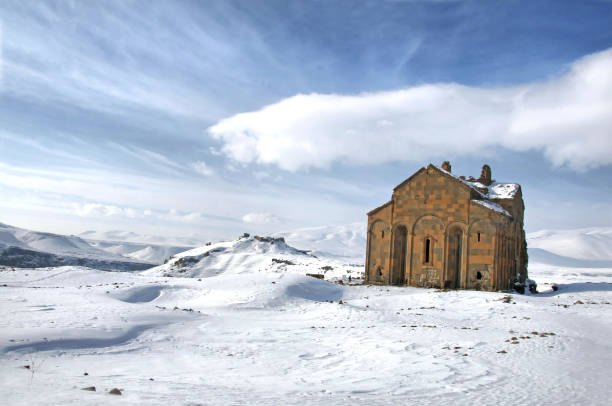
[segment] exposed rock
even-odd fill
[[[324,279],[324,275],[323,274],[319,274],[307,273],[306,276],[307,276],[319,279]]]
[[[261,242],[267,242],[273,244],[277,242],[280,242],[285,243],[285,241],[284,237],[270,237],[254,236],[253,238]]]
[[[292,261],[283,259],[272,258],[272,262],[275,263],[277,263],[289,265],[296,265]]]

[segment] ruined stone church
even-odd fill
[[[451,173],[451,164],[445,161],[440,167],[429,164],[395,187],[390,201],[368,213],[368,225],[365,282],[374,284],[445,288],[450,289],[470,289],[491,291],[512,289],[516,282],[524,283],[527,276],[527,256],[525,235],[523,227],[524,206],[520,185],[512,183],[499,183],[491,179],[491,168],[484,164],[480,178],[456,176]]]

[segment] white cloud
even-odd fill
[[[249,213],[242,217],[243,222],[251,224],[275,224],[280,223],[280,218],[272,214],[268,213]]]
[[[125,208],[113,205],[107,205],[96,203],[87,203],[85,204],[74,204],[73,206],[76,214],[81,217],[114,217],[137,218],[143,217],[146,213],[142,211],[131,208]]]
[[[207,164],[203,161],[199,161],[192,163],[191,166],[196,172],[204,176],[210,176],[214,174],[214,170],[213,170],[207,166]]]
[[[313,94],[293,96],[254,112],[242,113],[222,120],[207,130],[212,137],[223,142],[221,151],[232,160],[242,163],[276,164],[282,169],[293,171],[314,167],[325,168],[335,162],[350,164],[377,164],[392,161],[425,161],[430,159],[482,153],[497,147],[520,151],[531,149],[541,150],[555,166],[567,165],[577,171],[612,164],[612,48],[583,58],[573,63],[568,73],[547,81],[503,88],[487,88],[469,87],[456,84],[430,84],[399,90],[350,96]]]
[[[155,211],[148,209],[141,210],[129,207],[122,207],[114,205],[110,205],[97,203],[72,203],[73,212],[80,217],[111,217],[120,218],[140,219],[145,217],[168,221],[188,222],[199,221],[205,217],[200,212],[182,211],[171,209],[167,211]]]

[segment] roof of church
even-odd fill
[[[430,166],[449,176],[476,191],[484,200],[472,199],[473,202],[494,211],[511,217],[511,214],[500,205],[492,201],[492,199],[513,199],[516,194],[520,189],[520,185],[517,184],[493,182],[488,186],[481,183],[477,180],[473,181],[463,179],[440,167],[430,164]]]
[[[515,183],[509,183],[493,182],[488,186],[481,183],[477,180],[472,181],[463,179],[447,171],[440,167],[434,165],[430,165],[433,167],[463,183],[480,193],[485,199],[513,199],[520,189],[520,185]]]
[[[392,203],[392,200],[391,200],[387,202],[380,206],[379,206],[376,208],[367,213],[368,216],[375,213]]]
[[[520,190],[520,185],[515,183],[507,183],[493,182],[488,186],[471,177],[468,181],[462,177],[457,176],[442,168],[432,164],[427,167],[435,168],[443,174],[450,177],[465,186],[476,192],[481,199],[472,199],[472,201],[482,206],[508,216],[512,216],[501,206],[492,200],[513,199]],[[412,180],[418,174],[427,169],[422,167],[412,175],[394,188],[394,191]],[[390,204],[393,201],[391,200],[367,213],[369,215],[373,214]]]

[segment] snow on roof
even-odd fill
[[[492,185],[487,186],[477,181],[472,182],[468,181],[463,182],[470,185],[474,188],[478,188],[482,193],[483,189],[485,191],[484,196],[488,199],[511,199],[515,196],[518,191],[520,186],[514,183],[501,183],[497,182],[490,184]]]
[[[520,187],[518,184],[512,183],[503,183],[495,182],[488,186],[485,185],[477,181],[470,181],[463,179],[440,167],[434,166],[438,169],[448,175],[469,186],[487,199],[513,199]],[[486,192],[482,193],[484,189]]]
[[[490,199],[510,199],[514,198],[520,187],[518,184],[512,183],[494,183],[488,187],[488,194]]]
[[[495,211],[508,216],[511,217],[510,213],[507,212],[503,207],[496,203],[486,200],[480,200],[474,199],[471,201],[480,205]]]
[[[457,176],[446,170],[440,167],[433,165],[436,168],[442,172],[454,178],[458,181],[468,186],[478,193],[480,195],[485,198],[487,197],[483,192],[477,188],[483,186],[486,190],[485,186],[477,182],[470,182]]]

